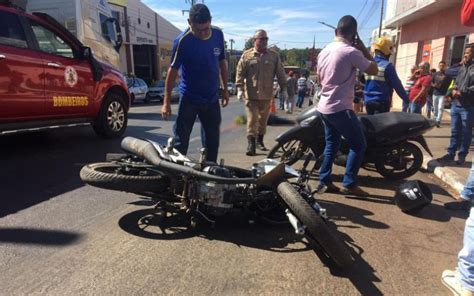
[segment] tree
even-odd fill
[[[252,48],[254,46],[253,43],[253,38],[248,38],[250,39],[246,40],[244,47],[244,51],[245,50]]]

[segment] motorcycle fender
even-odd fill
[[[320,135],[321,139],[318,138],[320,137],[316,134],[316,130],[313,128],[297,126],[295,126],[279,135],[274,139],[278,142],[285,142],[289,140],[296,139],[304,142],[311,146],[312,143],[317,141],[320,140],[324,141],[324,134]]]
[[[419,135],[411,139],[412,140],[418,142],[428,153],[432,158],[433,156],[433,155],[429,148],[427,143],[423,135]]]

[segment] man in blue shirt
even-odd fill
[[[190,9],[188,22],[189,28],[178,36],[174,41],[171,59],[171,64],[166,76],[165,94],[162,109],[162,117],[166,120],[171,114],[170,97],[174,82],[178,75],[178,71],[181,70],[181,80],[179,85],[180,95],[180,100],[177,117],[174,126],[175,148],[185,155],[188,150],[190,135],[197,116],[201,123],[201,140],[203,147],[207,147],[207,160],[216,162],[218,153],[221,117],[219,102],[219,93],[220,81],[227,82],[227,63],[225,59],[223,32],[219,29],[211,26],[211,17],[209,9],[203,4],[196,4]],[[228,90],[224,86],[222,97],[222,107],[226,107],[229,100]]]
[[[374,42],[375,55],[374,59],[378,66],[378,71],[377,75],[366,75],[366,82],[364,90],[365,99],[365,103],[367,114],[373,114],[386,112],[390,111],[393,89],[405,103],[409,103],[409,98],[397,74],[393,65],[389,61],[390,56],[393,48],[393,44],[388,38],[380,37],[375,44]]]

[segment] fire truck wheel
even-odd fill
[[[105,138],[113,138],[120,137],[124,132],[127,126],[128,117],[126,105],[124,99],[118,94],[113,93],[109,93],[105,98],[103,102],[97,118],[96,119],[93,125],[95,132],[99,135]]]

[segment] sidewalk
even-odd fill
[[[447,148],[449,144],[451,132],[450,125],[451,118],[450,120],[449,110],[445,110],[443,117],[441,128],[434,128],[424,136],[433,154],[431,158],[425,151],[423,166],[424,169],[433,174],[451,188],[454,192],[455,198],[459,198],[460,193],[462,190],[467,179],[471,166],[472,153],[474,153],[472,146],[470,149],[470,154],[467,155],[466,162],[462,165],[457,165],[454,161],[449,163],[441,163],[435,159],[444,156],[447,152]]]

